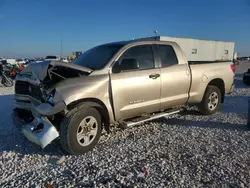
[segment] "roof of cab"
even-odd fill
[[[160,42],[160,40],[159,36],[155,37],[141,38],[139,38],[130,40],[126,40],[122,41],[112,42],[104,44],[102,45],[116,45],[114,44],[119,45],[125,45],[134,43],[139,42],[153,42],[157,41]]]

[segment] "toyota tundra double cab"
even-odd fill
[[[208,115],[215,113],[223,102],[226,94],[232,92],[234,85],[234,75],[235,67],[233,62],[188,62],[180,46],[174,42],[151,40],[139,41],[133,40],[103,44],[90,49],[69,64],[58,61],[47,61],[27,66],[17,77],[15,83],[15,91],[13,115],[13,121],[27,139],[43,148],[57,138],[64,149],[71,154],[82,154],[93,149],[99,140],[103,129],[110,133],[110,125],[116,125],[124,128],[140,123],[180,112],[183,106],[188,104],[197,106],[201,114]]]

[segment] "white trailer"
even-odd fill
[[[180,46],[183,50],[188,61],[232,61],[234,58],[234,53],[235,43],[233,42],[218,41],[210,40],[204,40],[188,38],[182,38],[163,36],[159,36],[155,37],[149,37],[137,39],[134,40],[146,40],[150,39],[164,41],[171,41],[175,42],[180,45]]]

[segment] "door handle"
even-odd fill
[[[150,77],[148,78],[154,79],[158,79],[156,78],[160,77],[160,74],[153,74],[148,76]]]

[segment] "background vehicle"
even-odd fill
[[[71,62],[80,56],[82,53],[81,51],[75,51],[77,52],[73,52],[73,54],[67,57],[68,61]]]
[[[68,61],[67,58],[61,58],[60,60],[66,63],[70,62]]]
[[[248,69],[248,71],[243,74],[243,82],[248,85],[250,85],[250,69]]]
[[[0,63],[0,78],[1,84],[5,86],[6,87],[12,87],[13,85],[13,81],[10,77],[10,72],[5,63],[1,62]]]
[[[16,64],[18,64],[21,65],[19,64],[24,65],[26,62],[22,59],[16,59]]]
[[[56,56],[46,56],[45,59],[45,61],[60,60],[60,58]]]
[[[16,59],[6,59],[7,63],[12,65],[16,65],[17,63]]]
[[[47,145],[59,136],[62,147],[71,154],[81,154],[89,151],[98,143],[103,127],[108,133],[111,124],[117,124],[122,128],[124,128],[147,121],[181,112],[184,104],[197,105],[200,113],[204,115],[209,115],[215,113],[223,102],[225,94],[232,92],[234,85],[234,77],[235,67],[231,60],[222,62],[216,61],[187,61],[185,54],[177,43],[157,40],[134,40],[106,44],[95,47],[85,52],[70,64],[56,61],[44,62],[38,65],[34,64],[24,69],[16,79],[15,90],[15,102],[13,116],[14,125],[21,127],[24,134],[29,140],[43,147]],[[32,75],[32,79],[26,75]]]
[[[10,65],[8,66],[9,70],[10,76],[12,79],[16,79],[14,78],[24,69],[24,65],[20,64],[16,64],[18,65]]]

